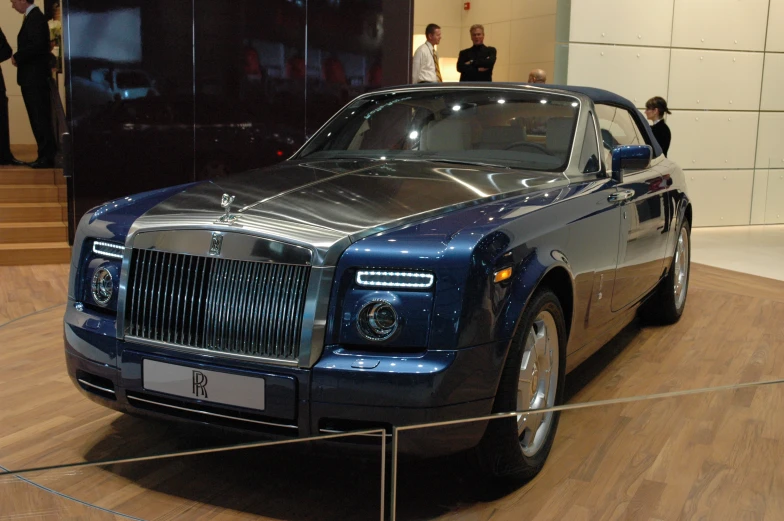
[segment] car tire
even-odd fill
[[[535,293],[522,315],[502,372],[493,408],[494,413],[518,411],[528,408],[533,410],[562,404],[564,393],[567,335],[563,309],[555,293],[547,288],[542,288]],[[535,476],[543,467],[553,444],[559,419],[559,411],[535,415],[521,415],[489,421],[484,436],[472,453],[473,462],[480,474],[489,479],[488,485],[503,490],[520,486]],[[542,346],[545,350],[534,357],[533,353],[541,350]],[[531,430],[532,425],[538,425],[535,432]],[[520,390],[529,384],[529,391]],[[551,375],[543,378],[540,374]],[[544,396],[535,397],[543,392]]]
[[[667,325],[676,323],[681,317],[686,304],[690,272],[690,225],[688,221],[684,220],[679,229],[672,262],[667,275],[660,283],[652,296],[645,304],[643,308],[643,318],[645,322],[658,325]]]

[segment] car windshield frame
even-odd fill
[[[563,172],[569,167],[582,109],[581,98],[567,93],[537,89],[466,88],[457,86],[438,88],[415,88],[366,94],[354,100],[327,122],[292,158],[302,160],[325,160],[366,158],[382,160],[447,160],[451,162],[550,172]],[[377,121],[375,140],[387,144],[380,147],[363,146]]]

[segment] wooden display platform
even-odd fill
[[[543,472],[529,484],[500,498],[488,498],[457,457],[447,461],[401,461],[399,480],[398,519],[501,520],[567,520],[784,519],[784,385],[762,385],[746,388],[564,411],[553,450]],[[148,520],[237,520],[241,519],[360,520],[379,519],[379,452],[362,454],[340,447],[294,445],[288,448],[258,449],[117,465],[24,474],[27,483],[13,477],[0,477],[0,516],[29,519],[128,519],[117,514]],[[569,403],[573,404],[784,378],[784,282],[694,264],[687,307],[681,322],[671,327],[643,328],[634,323],[568,378]],[[0,465],[8,469],[141,456],[249,441],[231,436],[208,436],[200,431],[125,416],[93,404],[76,390],[65,373],[62,342],[63,305],[0,326]],[[55,289],[39,296],[36,310],[58,300]]]

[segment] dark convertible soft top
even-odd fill
[[[648,140],[651,144],[653,148],[653,156],[657,157],[662,154],[661,147],[653,136],[651,128],[647,121],[631,101],[612,92],[601,89],[590,87],[559,85],[551,85],[545,84],[547,88],[557,89],[581,94],[591,98],[594,103],[599,103],[611,105],[627,109],[638,124],[647,134]]]

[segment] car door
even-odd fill
[[[617,266],[617,256],[619,239],[620,206],[609,199],[609,195],[616,192],[615,183],[604,171],[601,164],[601,150],[598,139],[598,131],[593,112],[588,112],[586,129],[577,166],[579,174],[570,178],[570,189],[573,193],[570,203],[574,213],[581,216],[568,224],[570,252],[576,252],[570,256],[571,269],[575,277],[575,298],[574,311],[575,317],[569,337],[569,365],[573,366],[593,352],[593,348],[585,348],[599,338],[607,339],[605,332],[617,333],[612,322],[611,300]]]
[[[625,174],[624,179],[617,187],[617,192],[609,196],[620,206],[620,232],[617,265],[612,296],[612,311],[618,311],[640,299],[656,285],[662,273],[667,237],[665,226],[665,189],[663,177],[655,167]],[[647,144],[635,121],[626,109],[607,105],[596,105],[605,153],[606,165],[610,167],[609,155],[615,146]]]

